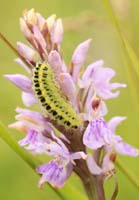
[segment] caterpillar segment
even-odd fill
[[[81,127],[82,121],[80,117],[75,111],[70,101],[66,98],[62,92],[58,83],[57,83],[55,75],[51,67],[48,63],[37,63],[36,66],[33,71],[33,90],[35,93],[35,95],[44,111],[50,118],[56,121],[59,125],[63,125],[65,128],[70,129],[78,129]]]

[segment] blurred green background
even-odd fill
[[[19,19],[21,16],[23,10],[33,8],[47,18],[50,15],[54,13],[63,19],[65,29],[65,33],[62,48],[62,52],[67,62],[69,62],[73,51],[77,44],[89,38],[93,38],[92,43],[86,63],[87,64],[98,59],[104,59],[106,66],[114,68],[116,71],[117,75],[114,80],[121,82],[127,83],[127,89],[121,90],[121,94],[118,98],[107,102],[109,109],[108,119],[113,116],[118,115],[127,116],[127,120],[119,127],[117,132],[128,142],[134,146],[139,147],[139,125],[132,94],[132,89],[130,86],[128,75],[130,76],[126,65],[123,56],[122,46],[115,29],[111,23],[102,1],[94,0],[72,0],[68,1],[64,0],[43,0],[39,1],[27,0],[3,0],[5,1],[0,0],[0,30],[12,43],[15,47],[17,41],[25,41],[19,27]],[[39,178],[26,163],[19,158],[1,139],[0,142],[0,199],[7,200],[21,200],[25,199],[30,200],[59,199],[56,196],[46,184],[44,190],[38,190],[37,185]],[[10,73],[24,73],[20,66],[16,64],[13,60],[15,57],[14,53],[0,40],[0,119],[6,126],[10,123],[14,121],[15,110],[16,106],[23,106],[20,97],[20,91],[9,82],[3,78],[3,74]],[[139,0],[112,0],[113,6],[121,26],[121,29],[128,39],[133,47],[137,55],[139,55],[139,16],[138,12],[139,4]],[[122,173],[117,168],[117,175],[119,183],[119,191],[118,200],[132,200],[130,199],[139,200],[139,193]],[[120,157],[126,168],[130,170],[137,180],[139,180],[139,158]],[[82,186],[81,186],[77,177],[73,175],[67,184],[69,184],[83,192]],[[113,180],[111,180],[105,185],[107,197],[112,193],[114,184]],[[12,130],[11,133],[17,140],[23,137],[23,135]],[[75,199],[73,194],[70,199],[73,200]]]

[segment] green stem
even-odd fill
[[[103,184],[103,178],[100,174],[100,176],[96,176],[95,179],[96,190],[97,192],[98,200],[105,200],[105,194]]]
[[[36,161],[36,157],[34,160],[34,157],[25,150],[19,146],[17,142],[16,142],[12,136],[8,131],[2,124],[0,121],[0,136],[12,149],[13,150],[19,155],[20,155],[20,156],[24,161],[28,163],[30,167],[34,170],[36,166],[41,164],[41,162],[37,160]]]
[[[8,131],[2,124],[0,121],[0,137],[11,147],[13,151],[17,153],[20,157],[21,158],[35,171],[36,166],[40,165],[41,163],[40,161],[35,158],[25,150],[18,145],[18,144],[11,135]],[[55,189],[48,184],[49,187],[63,200],[67,199],[65,198],[64,197],[61,193],[61,192]]]
[[[88,200],[97,200],[98,199],[96,194],[94,182],[92,179],[93,178],[87,178],[87,176],[85,181],[83,181],[84,188],[88,197]]]
[[[127,170],[126,166],[125,168],[123,164],[118,158],[118,161],[116,163],[117,167],[121,170],[120,171],[124,172],[123,173],[128,179],[135,187],[139,192],[139,181],[132,175],[134,174],[130,174],[132,173],[128,170]]]
[[[8,40],[0,31],[0,39],[12,50],[15,54],[16,55],[30,68],[30,65],[29,64],[24,57],[21,56],[17,50]]]
[[[103,181],[101,176],[98,176],[94,177],[91,175],[92,176],[88,176],[90,177],[85,179],[87,180],[83,181],[83,184],[87,195],[88,196],[88,200],[105,200],[105,195],[103,185]]]
[[[86,161],[81,159],[82,160],[77,160],[76,163],[75,167],[74,165],[74,170],[75,172],[80,178],[82,182],[88,198],[88,200],[98,200],[97,197],[96,190],[95,181],[94,183],[94,178],[90,173],[87,166]]]
[[[100,176],[93,176],[88,169],[86,162],[87,161],[82,160],[78,160],[77,162],[76,160],[76,165],[74,169],[75,172],[81,179],[85,190],[88,198],[88,200],[105,200],[105,195],[103,185],[103,178],[100,174]]]

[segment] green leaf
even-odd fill
[[[8,131],[3,125],[0,121],[0,136],[12,149],[14,151],[28,164],[31,168],[35,171],[36,166],[41,164],[41,162],[35,158],[25,150],[18,145],[18,144],[11,135]],[[49,188],[50,186],[56,194],[62,199],[65,200],[65,198],[63,198],[63,196],[60,192],[56,190],[52,187],[49,184]]]
[[[125,57],[127,61],[127,69],[124,69],[128,72],[130,72],[130,76],[129,79],[130,83],[132,82],[134,83],[134,87],[138,87],[136,80],[137,78],[138,84],[139,82],[139,60],[137,56],[136,55],[136,54],[128,41],[125,37],[120,30],[120,28],[118,22],[116,18],[112,7],[109,0],[103,0],[104,4],[105,5],[109,15],[115,27],[122,44],[123,50]],[[137,97],[137,92],[136,95]],[[136,75],[136,78],[135,77]]]
[[[133,174],[128,170],[127,169],[124,165],[121,160],[117,159],[119,160],[116,162],[117,167],[120,169],[123,174],[125,174],[129,181],[133,184],[135,188],[139,191],[139,182]]]
[[[138,119],[139,117],[139,88],[138,90],[139,82],[139,61],[135,53],[127,39],[124,37],[120,30],[120,28],[118,22],[116,18],[112,7],[109,0],[103,0],[104,4],[111,19],[113,24],[115,27],[121,42],[124,55],[124,59],[125,63],[124,68],[126,75],[128,79],[128,84],[130,92],[130,94],[129,98],[131,98],[132,105],[135,119]],[[138,131],[139,129],[139,124],[136,120],[135,123]]]
[[[125,37],[123,37],[124,43],[127,53],[129,57],[132,62],[132,64],[136,73],[138,77],[139,80],[139,60],[133,49],[128,41]]]
[[[10,146],[12,150],[16,152],[19,156],[21,158],[35,171],[36,166],[37,166],[41,164],[41,161],[40,161],[34,157],[29,153],[21,147],[18,145],[17,141],[13,138],[9,132],[0,121],[0,137]],[[58,190],[54,188],[50,185],[48,183],[48,185],[57,195],[60,199],[65,200],[75,200],[73,199],[87,200],[87,198],[79,191],[70,184],[68,183],[60,190]]]
[[[112,7],[109,0],[103,0],[104,4],[111,19],[115,27],[122,44],[122,47],[126,64],[126,66],[125,71],[128,78],[129,85],[130,89],[130,95],[132,98],[133,107],[134,111],[134,115],[135,119],[138,119],[139,115],[139,88],[138,90],[139,82],[139,61],[137,56],[127,39],[125,38],[121,32],[118,22],[116,18]],[[132,174],[124,165],[121,161],[118,160],[116,164],[117,164],[117,166],[124,174],[129,180],[138,190],[139,192],[139,184],[135,177]],[[138,125],[138,129],[139,131],[139,127]]]
[[[72,185],[67,181],[66,185],[62,188],[61,189],[60,191],[64,193],[62,193],[66,198],[67,196],[68,194],[68,200],[79,200],[77,199],[82,200],[87,200],[87,197],[84,195]]]

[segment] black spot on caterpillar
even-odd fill
[[[37,63],[36,66],[33,71],[33,90],[35,93],[36,98],[37,98],[41,106],[48,116],[54,120],[56,120],[59,125],[63,125],[65,128],[70,129],[77,129],[81,127],[81,123],[82,123],[80,116],[76,113],[70,101],[67,100],[67,99],[62,92],[58,83],[56,80],[55,75],[51,67],[48,63]]]

